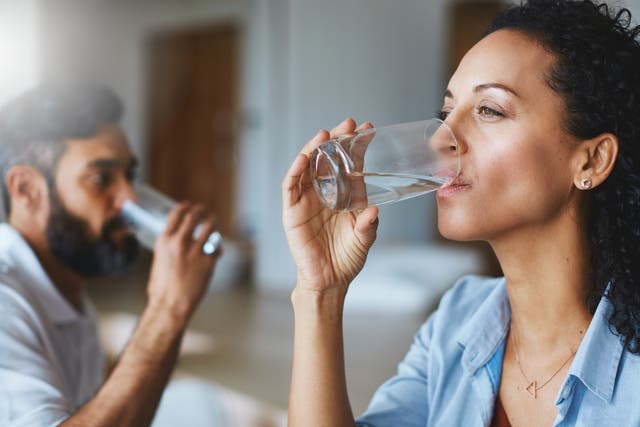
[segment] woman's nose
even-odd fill
[[[454,137],[456,141],[456,148],[460,157],[468,151],[468,145],[466,137],[467,133],[465,124],[463,118],[459,115],[454,115],[452,112],[446,119],[443,123],[447,124]]]

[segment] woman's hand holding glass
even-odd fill
[[[351,134],[358,130],[372,128],[372,124],[366,123],[357,128],[354,120],[348,118],[330,132],[322,130],[306,144],[291,166],[283,181],[283,223],[290,250],[297,268],[299,289],[317,292],[333,289],[346,291],[348,285],[362,269],[369,250],[376,239],[378,207],[370,206],[359,212],[335,212],[325,207],[316,195],[311,178],[309,163],[311,154],[315,148],[324,142],[340,135]]]

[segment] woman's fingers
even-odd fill
[[[364,249],[368,250],[374,242],[376,238],[378,225],[378,207],[374,206],[369,206],[359,213],[356,219],[354,230],[356,237]]]
[[[309,160],[313,151],[321,144],[329,139],[329,132],[325,130],[320,130],[302,149],[288,170],[282,183],[283,199],[285,207],[293,205],[300,199],[301,193],[301,185],[304,178],[309,179],[308,174],[308,170]]]
[[[367,121],[363,123],[357,127],[356,132],[363,130],[375,128],[374,127],[372,123]]]
[[[310,185],[310,179],[308,171],[310,158],[313,151],[320,145],[329,139],[342,135],[348,134],[352,134],[358,130],[368,129],[373,127],[369,121],[362,124],[356,130],[356,122],[351,118],[347,118],[335,127],[329,133],[325,130],[321,130],[305,145],[288,170],[282,183],[283,201],[285,207],[291,206],[297,203],[302,195],[303,190]]]
[[[354,133],[356,126],[355,120],[351,118],[348,118],[331,130],[330,134],[330,138],[335,138],[338,136],[352,134]]]
[[[311,154],[317,147],[330,138],[329,132],[323,129],[318,132],[310,141],[305,144],[301,150],[301,153],[309,157]]]
[[[301,191],[300,187],[301,179],[304,174],[308,174],[308,169],[309,159],[306,154],[300,153],[296,158],[286,174],[282,184],[283,200],[284,206],[287,207],[291,206],[297,203],[301,196]]]

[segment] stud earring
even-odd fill
[[[591,188],[592,186],[592,182],[590,178],[583,178],[580,183],[582,189],[587,190]]]

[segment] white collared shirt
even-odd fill
[[[76,411],[97,392],[103,381],[104,358],[100,347],[94,310],[87,298],[83,296],[83,313],[78,313],[59,293],[45,272],[31,248],[18,232],[8,224],[2,223],[0,227],[0,426],[44,426],[57,425]]]

